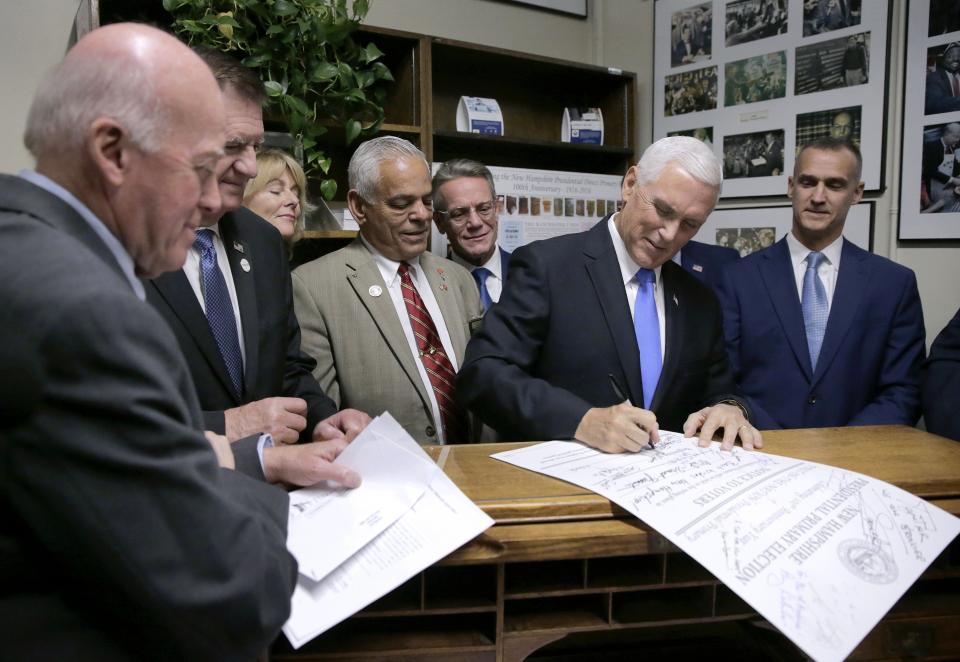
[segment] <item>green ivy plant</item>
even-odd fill
[[[362,46],[355,39],[355,32],[368,10],[368,0],[353,0],[348,10],[348,0],[163,0],[164,9],[172,15],[174,31],[191,44],[199,44],[236,55],[247,66],[255,70],[264,82],[270,108],[277,110],[304,150],[304,168],[307,174],[321,179],[320,190],[328,201],[336,194],[336,181],[328,177],[331,160],[319,146],[319,139],[331,125],[342,125],[348,145],[362,134],[376,133],[384,119],[383,103],[393,75],[379,59],[383,54],[373,42]]]

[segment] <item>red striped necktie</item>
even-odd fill
[[[445,439],[447,443],[468,442],[463,413],[455,401],[455,373],[452,364],[444,350],[434,323],[410,276],[410,266],[404,262],[399,265],[398,273],[400,277],[403,298],[414,334],[420,359],[430,380],[441,415]]]

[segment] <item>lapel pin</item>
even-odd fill
[[[693,264],[695,265],[692,265],[692,269],[697,272],[701,272],[704,270],[703,269],[702,265],[697,264]]]
[[[675,293],[672,298],[675,305],[675,306],[679,306],[678,299]]]
[[[239,241],[235,240],[234,239],[233,246],[234,250],[242,254],[245,253],[244,247],[243,246]]]
[[[368,292],[370,296],[377,297],[381,296],[382,292],[382,288],[377,285],[373,285],[369,287]]]
[[[250,272],[251,268],[251,266],[249,262],[246,258],[244,258],[240,260],[240,265],[243,271],[246,272]]]
[[[442,283],[439,285],[439,289],[443,290],[441,291],[446,291],[448,290],[448,286],[444,283]]]

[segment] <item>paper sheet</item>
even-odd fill
[[[607,497],[652,527],[705,567],[815,660],[843,660],[960,531],[960,519],[894,486],[858,473],[814,463],[735,448],[732,452],[720,451],[717,442],[704,450],[678,433],[660,431],[661,442],[653,449],[634,454],[605,454],[575,442],[554,441],[492,455],[496,459],[567,481]]]
[[[443,558],[493,525],[493,521],[465,496],[445,474],[435,466],[432,481],[419,500],[393,524],[320,581],[314,581],[301,574],[292,598],[292,613],[282,630],[294,648],[298,648],[406,581],[420,571]],[[429,457],[389,415],[385,413],[383,423],[373,431],[383,439],[388,439],[410,453],[414,451],[431,463]],[[337,532],[331,528],[326,539],[332,538]]]
[[[415,455],[410,449],[389,440],[388,436],[393,430],[390,419],[378,416],[340,455],[334,463],[347,466],[361,474],[363,481],[360,487],[352,490],[324,484],[291,492],[287,547],[298,561],[300,573],[316,581],[321,579],[393,523],[420,498],[439,469],[417,446]]]

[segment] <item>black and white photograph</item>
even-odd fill
[[[743,227],[741,228],[725,228],[716,230],[716,245],[736,249],[741,258],[765,248],[772,246],[776,240],[776,227]]]
[[[805,37],[859,25],[861,21],[861,0],[804,0],[803,33]]]
[[[709,2],[676,12],[672,15],[671,36],[671,66],[679,66],[710,59],[712,50],[712,25],[713,19],[712,6]]]
[[[676,74],[666,77],[665,81],[664,104],[664,116],[675,116],[689,113],[715,109],[717,105],[717,66],[713,66],[700,69]]]
[[[768,177],[782,174],[784,165],[784,130],[780,129],[725,137],[723,145],[723,174],[725,179],[734,179],[752,177]]]
[[[731,62],[725,64],[725,106],[731,106],[770,100],[784,97],[786,93],[786,51],[780,51]]]
[[[797,48],[796,55],[795,95],[809,94],[827,90],[869,83],[870,45],[870,32],[865,32]]]
[[[960,122],[924,127],[923,134],[920,203],[920,213],[960,213]]]
[[[953,32],[960,31],[960,0],[930,0],[928,30],[928,36],[932,37],[934,36],[948,34]]]
[[[736,0],[726,5],[725,14],[725,45],[728,47],[786,33],[788,28],[787,0]]]
[[[697,138],[703,142],[712,149],[713,145],[713,127],[699,127],[697,128],[668,132],[668,136],[685,136]]]
[[[820,138],[829,137],[849,139],[855,144],[859,146],[861,137],[861,106],[853,106],[798,114],[796,120],[796,154],[805,145]]]
[[[925,75],[924,108],[925,115],[958,111],[960,107],[960,42],[949,43],[927,49],[927,63]]]

